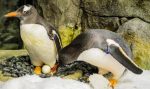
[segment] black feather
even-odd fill
[[[120,50],[119,47],[118,47],[114,45],[110,45],[109,48],[109,53],[120,63],[128,69],[134,73],[139,74],[140,74],[144,71],[143,70],[136,66],[132,61],[132,60],[129,59],[125,56],[123,54]]]

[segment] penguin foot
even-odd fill
[[[34,73],[38,75],[40,75],[42,70],[43,69],[39,66],[36,66],[34,69]]]
[[[58,68],[58,64],[55,64],[51,69],[51,74],[57,73],[56,72],[57,68]]]
[[[112,89],[114,89],[115,85],[116,87],[117,82],[118,81],[114,79],[110,79],[109,81],[110,83],[110,87],[111,85]]]

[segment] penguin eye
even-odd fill
[[[23,14],[26,14],[27,12],[28,11],[23,11]]]

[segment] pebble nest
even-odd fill
[[[12,77],[18,77],[23,76],[27,74],[31,75],[31,74],[35,73],[33,72],[34,66],[31,64],[29,56],[20,56],[18,57],[12,57],[5,60],[0,63],[0,70],[1,70],[3,75],[5,76]]]
[[[12,77],[20,77],[28,74],[29,75],[33,75],[34,73],[34,68],[35,66],[31,64],[31,62],[29,56],[20,56],[16,57],[12,57],[8,58],[1,62],[0,63],[0,70],[1,70],[3,75],[5,76]],[[56,73],[53,76],[66,76],[70,74],[72,74],[79,70],[81,70],[83,74],[82,78],[78,79],[81,80],[79,81],[86,80],[89,75],[93,73],[97,73],[98,71],[97,67],[96,67],[84,62],[74,62],[74,63],[64,66],[59,66]],[[44,78],[52,76],[50,74],[42,74],[40,75],[39,76]]]

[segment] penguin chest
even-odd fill
[[[103,51],[98,48],[92,48],[87,50],[86,50],[81,53],[77,59],[77,60],[82,61],[84,61],[91,64],[96,66],[100,69],[99,71],[101,72],[101,69],[104,70],[108,71],[113,73],[115,78],[119,78],[121,76],[125,69],[126,68],[122,65],[114,58],[109,54],[107,54]]]
[[[44,63],[50,65],[51,67],[55,64],[56,58],[57,53],[56,50],[55,42],[52,40],[50,40],[46,30],[43,26],[36,24],[24,24],[26,25],[21,25],[20,30],[21,28],[21,37],[28,52],[32,62],[35,66],[39,66],[43,64]]]

